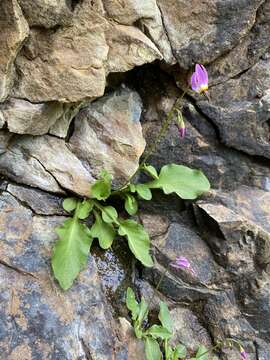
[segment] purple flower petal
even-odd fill
[[[181,256],[177,256],[175,262],[171,263],[171,266],[177,269],[183,269],[187,270],[193,274],[194,275],[195,275],[195,271],[192,268],[188,260],[185,258]]]
[[[248,359],[248,355],[246,351],[244,350],[240,352],[240,354],[243,360],[247,360]]]
[[[191,79],[191,89],[199,93],[203,93],[203,92],[207,91],[208,87],[208,75],[207,71],[203,65],[197,64],[195,66],[195,72],[192,74]]]
[[[198,75],[194,72],[192,75],[191,80],[191,84],[192,90],[197,91],[198,91],[199,87],[197,76]]]

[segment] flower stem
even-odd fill
[[[185,90],[176,100],[170,111],[167,115],[165,120],[155,140],[150,147],[143,159],[143,160],[140,164],[135,172],[121,188],[117,190],[112,192],[111,195],[117,195],[125,189],[144,166],[151,155],[155,152],[160,141],[165,134],[167,130],[173,119],[176,110],[180,111],[178,108],[182,100],[187,92],[187,90]]]

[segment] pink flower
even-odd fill
[[[195,66],[195,72],[192,74],[191,79],[191,89],[198,93],[205,93],[208,89],[208,75],[207,71],[203,65],[197,64]]]
[[[248,359],[248,355],[246,351],[241,347],[240,349],[240,353],[241,357],[243,360],[247,360]]]
[[[179,133],[181,138],[184,138],[186,133],[186,128],[185,124],[182,114],[183,113],[179,110],[177,110],[177,122]]]
[[[177,256],[175,262],[171,263],[171,266],[177,269],[183,269],[187,270],[193,274],[194,276],[195,274],[195,272],[191,266],[189,262],[186,258],[181,256]]]

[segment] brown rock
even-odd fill
[[[204,2],[195,0],[190,1],[186,0],[182,1],[178,0],[157,0],[163,19],[165,28],[167,33],[175,56],[181,66],[186,69],[190,68],[194,63],[208,63],[214,60],[226,52],[232,49],[251,28],[254,24],[258,7],[262,4],[263,0],[235,0],[231,1],[213,0]]]
[[[53,102],[40,104],[33,104],[27,101],[19,99],[15,99],[11,98],[6,102],[2,105],[0,105],[4,119],[10,132],[21,134],[41,135],[47,133],[52,125],[60,118],[63,113],[63,105],[57,102]]]
[[[0,26],[1,30],[0,39],[1,46],[0,51],[0,102],[5,100],[9,94],[13,85],[14,77],[14,61],[23,44],[24,40],[27,38],[29,30],[27,23],[16,0],[3,0],[0,4]]]
[[[72,14],[65,0],[19,0],[19,3],[28,22],[30,26],[39,26],[47,28],[51,28],[57,25],[69,25],[71,21]]]

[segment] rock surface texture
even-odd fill
[[[190,261],[195,273],[172,269],[168,271],[151,306],[156,311],[159,299],[168,302],[175,325],[174,341],[181,341],[193,355],[200,343],[210,348],[214,342],[232,338],[242,341],[250,360],[270,360],[270,86],[270,0],[126,0],[1,0],[0,5],[0,338],[0,358],[11,360],[144,360],[143,343],[135,339],[124,303],[124,292],[130,285],[139,296],[151,297],[160,276],[177,255],[186,256]],[[140,203],[139,219],[150,234],[155,266],[144,270],[137,263],[132,267],[132,256],[124,243],[119,242],[106,252],[94,246],[87,265],[71,290],[63,293],[51,275],[50,256],[57,237],[55,230],[68,216],[62,208],[62,200],[69,194],[89,196],[90,186],[104,168],[112,174],[114,187],[119,188],[136,171],[140,157],[156,136],[166,115],[179,95],[189,86],[188,81],[195,63],[203,63],[208,70],[210,79],[209,100],[189,91],[182,101],[187,130],[186,138],[180,139],[176,126],[172,124],[149,161],[158,168],[167,163],[183,164],[203,170],[210,180],[213,189],[194,203],[184,202],[173,196],[165,197],[158,192],[154,194],[154,202]],[[224,360],[239,360],[239,352],[225,348],[218,356]]]

